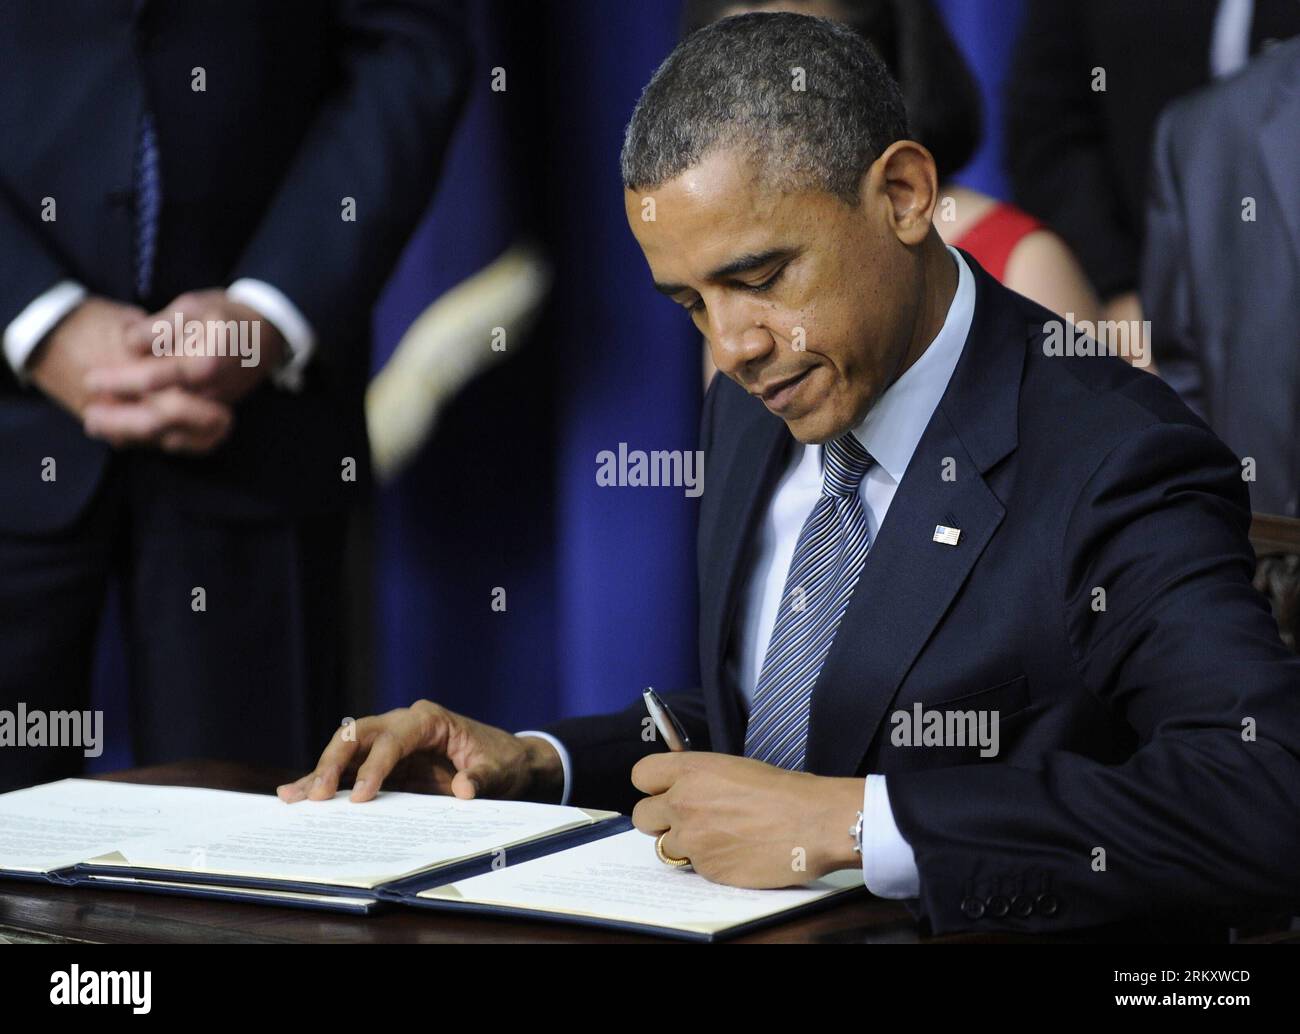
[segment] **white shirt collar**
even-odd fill
[[[852,431],[876,462],[896,483],[900,483],[912,456],[946,388],[963,350],[973,319],[975,296],[974,277],[956,248],[946,246],[958,266],[958,284],[944,323],[935,338],[914,364],[881,395],[860,425]]]

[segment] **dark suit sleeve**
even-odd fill
[[[1155,135],[1142,264],[1141,291],[1143,310],[1152,327],[1152,354],[1160,374],[1198,415],[1207,420],[1203,362],[1192,331],[1192,289],[1185,205],[1174,148],[1176,128],[1174,114],[1181,106],[1177,103],[1160,117]]]
[[[351,0],[340,4],[341,83],[323,104],[231,278],[250,277],[269,282],[287,295],[315,328],[325,347],[364,332],[373,302],[430,200],[453,124],[463,99],[468,66],[460,5],[449,0],[367,1]],[[343,220],[345,197],[355,200],[355,221]]]
[[[0,238],[3,242],[0,252],[0,331],[40,295],[67,276],[64,266],[48,249],[30,224],[39,218],[37,210],[22,215],[8,190],[0,186]]]
[[[1028,7],[1008,77],[1006,112],[1006,162],[1017,204],[1046,222],[1068,242],[1103,300],[1136,288],[1139,246],[1132,231],[1125,225],[1107,153],[1099,99],[1092,89],[1093,56],[1089,54],[1081,7],[1076,0],[1037,0]]]
[[[999,927],[1039,932],[1177,912],[1231,921],[1244,915],[1291,910],[1300,900],[1300,660],[1285,651],[1264,600],[1252,589],[1248,497],[1234,456],[1205,428],[1187,423],[1150,425],[1106,455],[1070,510],[1055,566],[1062,576],[1063,618],[1077,672],[1100,703],[1135,732],[1138,747],[1123,763],[1105,764],[1065,750],[1052,752],[1037,769],[979,765],[888,775],[887,788],[899,830],[913,847],[920,875],[920,908],[936,932]],[[970,918],[962,902],[1000,880],[1050,892],[1058,904],[1055,916]],[[1095,587],[1105,589],[1105,612],[1093,611]]]
[[[571,772],[570,805],[606,809],[628,814],[643,795],[630,781],[631,769],[641,757],[667,749],[650,719],[643,703],[639,700],[618,713],[564,719],[542,728],[563,743],[570,756]],[[708,750],[709,738],[702,694],[698,691],[662,695],[663,699],[686,729],[695,750]]]
[[[63,264],[49,251],[30,223],[39,218],[38,212],[22,213],[8,190],[0,186],[0,269],[0,334],[33,300],[68,276]],[[17,383],[7,360],[0,356],[0,388],[17,389]]]

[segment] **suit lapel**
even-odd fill
[[[710,732],[714,751],[739,754],[743,747],[744,719],[726,673],[727,650],[744,574],[748,571],[759,525],[768,497],[795,444],[784,423],[747,399],[745,424],[741,429],[736,457],[724,477],[718,519],[712,523],[713,533],[709,542],[699,543],[706,556],[717,560],[704,565],[701,584],[701,659],[705,685],[716,687],[719,706],[710,712]]]
[[[906,471],[872,547],[821,674],[812,698],[806,770],[817,774],[848,775],[855,773],[900,685],[1004,517],[1005,510],[982,476],[1016,447],[1019,389],[1028,328],[1000,286],[967,255],[966,259],[976,277],[976,309],[962,357]],[[937,524],[961,530],[956,546],[933,541]]]
[[[910,464],[871,550],[819,678],[812,702],[806,770],[820,774],[851,775],[864,756],[899,685],[966,578],[1004,516],[1004,509],[979,475],[949,420],[939,409]],[[956,546],[933,541],[937,525],[961,529]],[[945,483],[941,477],[944,461],[953,459],[957,480]]]

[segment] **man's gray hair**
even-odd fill
[[[791,13],[752,13],[724,19],[695,32],[677,46],[645,87],[626,130],[620,166],[625,188],[635,191],[656,189],[721,149],[739,146],[777,189],[820,189],[856,205],[862,175],[889,145],[910,135],[900,90],[871,46],[853,30],[830,20]]]

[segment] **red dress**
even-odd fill
[[[1027,213],[1011,204],[998,202],[954,243],[957,247],[969,252],[984,269],[998,280],[1003,282],[1008,260],[1015,247],[1028,235],[1043,228],[1043,224]]]

